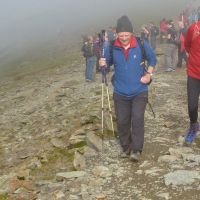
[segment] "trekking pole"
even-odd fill
[[[104,127],[104,85],[102,81],[102,94],[101,98],[102,106],[102,135],[103,137]]]
[[[150,109],[153,114],[154,118],[156,117],[155,114],[155,113],[150,102],[149,101],[147,102],[150,108]]]
[[[103,89],[104,91],[104,85],[106,86],[107,96],[108,105],[110,118],[112,131],[113,135],[114,136],[115,136],[114,131],[113,121],[112,114],[111,106],[110,102],[109,91],[107,79],[106,73],[107,75],[106,66],[104,66],[101,68],[102,78],[102,98],[104,97],[103,93],[104,95]],[[104,119],[103,118],[104,114],[103,113],[104,109],[103,104],[103,98],[102,100],[102,135],[103,133],[104,128],[103,125],[104,125],[103,122]],[[102,48],[102,57],[104,57],[104,48]]]
[[[107,90],[107,96],[109,109],[109,113],[110,117],[112,130],[113,134],[113,136],[115,136],[113,123],[112,112],[110,103],[109,92],[108,85],[106,86]]]
[[[105,67],[103,67],[101,68],[102,78],[102,100],[101,98],[102,104],[102,159],[101,157],[103,163],[104,160],[103,158],[104,146],[104,85],[105,79],[104,75]]]
[[[106,69],[104,66],[102,69],[102,95],[103,97],[104,84],[106,87],[107,97],[109,112],[110,117],[111,125],[113,136],[115,135],[114,132],[113,120],[112,115],[111,102],[110,104],[109,90],[107,80],[106,73]],[[103,109],[104,111],[103,104],[103,98],[102,101],[102,122],[103,120]],[[102,123],[102,134],[103,132],[103,121]]]

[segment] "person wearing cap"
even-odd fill
[[[148,68],[146,71],[142,63],[142,52],[140,47],[136,39],[133,34],[133,27],[128,17],[127,16],[123,16],[118,19],[116,29],[117,34],[117,38],[114,42],[111,53],[111,55],[108,55],[104,58],[100,58],[99,63],[101,67],[107,66],[108,67],[114,63],[114,73],[112,81],[114,89],[114,93],[113,96],[116,116],[117,124],[117,128],[120,144],[122,148],[121,157],[129,157],[131,161],[138,161],[143,149],[144,139],[144,117],[145,109],[148,99],[148,83],[150,83],[153,72],[156,65],[156,57],[152,49],[147,42],[143,41],[143,43],[147,61],[148,61]]]
[[[94,40],[92,35],[88,35],[87,40],[82,47],[83,56],[84,56],[86,60],[86,64],[85,77],[86,82],[89,82],[94,81],[94,67],[96,63],[96,59],[95,50]]]

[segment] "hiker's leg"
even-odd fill
[[[86,58],[86,66],[85,75],[85,79],[88,80],[89,78],[89,68],[90,62],[89,58]]]
[[[178,59],[177,66],[178,68],[182,67],[182,60],[181,56],[180,45],[178,48]]]
[[[182,67],[183,54],[183,52],[181,52],[180,55],[180,67]]]
[[[197,122],[198,116],[198,104],[200,92],[200,80],[195,79],[188,76],[187,85],[188,104],[188,112],[190,120],[190,123],[193,124]]]
[[[177,46],[173,44],[171,44],[171,62],[172,68],[175,68],[176,67],[177,59]]]
[[[155,35],[152,39],[151,37],[151,46],[154,51],[156,48],[156,39]]]
[[[166,60],[166,65],[165,63],[166,69],[167,69],[171,67],[172,67],[172,44],[166,44],[166,54],[165,52]]]
[[[127,151],[129,148],[131,141],[131,101],[124,97],[116,94],[113,95],[115,109],[117,124],[118,133],[121,146],[122,146],[123,151]]]
[[[88,72],[88,78],[89,80],[93,80],[93,71],[96,59],[95,61],[95,57],[91,57],[90,59],[89,57],[89,61]]]
[[[160,44],[163,44],[163,40],[164,34],[162,31],[160,34]]]
[[[185,62],[187,65],[187,56],[186,51],[183,51],[182,54],[182,60],[183,58]]]
[[[144,142],[144,115],[146,106],[148,99],[148,92],[144,92],[139,95],[133,98],[132,103],[132,129],[131,133],[132,141],[131,147],[133,152],[142,151]]]

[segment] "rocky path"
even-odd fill
[[[120,149],[117,139],[111,136],[109,116],[105,115],[106,133],[102,142],[101,127],[101,94],[100,75],[96,74],[96,82],[87,83],[84,79],[84,60],[79,57],[68,66],[61,66],[35,74],[4,79],[0,80],[0,199],[10,199],[29,200],[33,199],[44,200],[62,200],[66,199],[73,200],[93,200],[97,199],[116,200],[166,200],[171,199],[196,200],[200,199],[200,142],[199,137],[191,146],[185,146],[182,140],[188,125],[186,92],[186,77],[184,69],[169,73],[163,72],[162,65],[162,57],[158,58],[159,64],[150,89],[150,98],[156,117],[154,118],[148,106],[145,115],[145,144],[140,163],[133,163],[126,159],[119,158]]]

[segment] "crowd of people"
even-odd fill
[[[148,86],[151,82],[153,73],[157,62],[155,52],[157,42],[160,42],[165,52],[165,62],[164,64],[165,72],[173,72],[177,68],[181,68],[184,60],[187,66],[187,85],[188,107],[188,112],[190,124],[185,136],[185,142],[190,143],[194,140],[199,129],[198,116],[198,103],[200,92],[200,7],[190,12],[187,10],[181,12],[176,25],[175,20],[167,20],[163,17],[158,27],[152,22],[141,27],[141,33],[139,39],[134,35],[132,23],[128,17],[124,15],[117,20],[116,27],[111,27],[107,30],[103,30],[94,36],[90,35],[85,38],[82,48],[83,55],[86,59],[86,64],[85,79],[89,82],[94,81],[94,70],[96,65],[96,72],[109,72],[110,66],[114,66],[114,74],[112,80],[114,105],[117,123],[117,130],[122,150],[121,157],[129,157],[133,161],[138,161],[143,150],[144,138],[144,114],[146,105],[148,101]],[[175,56],[178,51],[178,62]],[[144,60],[148,63],[145,64]]]

